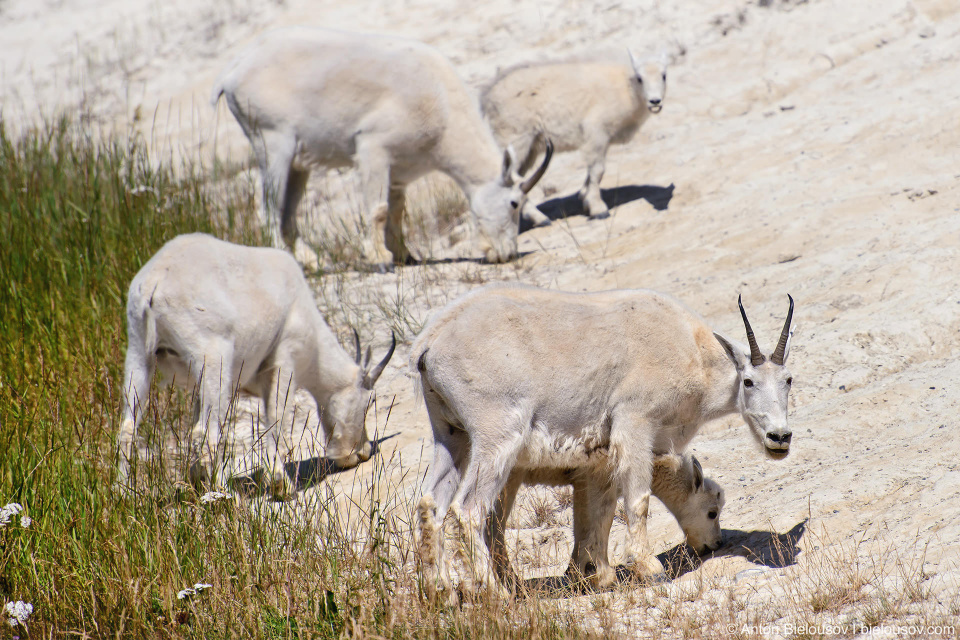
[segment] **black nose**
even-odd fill
[[[771,442],[779,444],[789,444],[791,440],[792,436],[792,432],[788,432],[781,435],[770,433],[766,434],[766,437],[771,440]]]
[[[657,98],[653,98],[649,100],[650,103],[654,105],[657,105],[661,103],[661,99]]]

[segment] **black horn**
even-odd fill
[[[777,347],[770,358],[773,363],[782,366],[784,363],[786,347],[789,339],[794,305],[793,297],[788,294],[788,298],[790,304],[788,312]]]
[[[356,355],[355,357],[355,361],[358,366],[361,365],[361,358],[362,354],[361,350],[360,339],[357,331],[354,327],[353,331],[355,346]]]
[[[544,160],[534,173],[521,183],[520,188],[523,193],[528,193],[534,187],[544,174],[550,162],[554,150],[554,146],[551,140],[547,137],[546,142],[546,148]]]
[[[368,389],[372,389],[378,379],[391,358],[394,352],[396,345],[395,333],[392,332],[392,341],[391,346],[383,360],[374,367],[364,378],[364,386]]]
[[[749,346],[751,351],[751,364],[754,366],[759,366],[766,360],[761,352],[756,340],[754,333],[747,318],[742,302],[742,296],[738,296],[738,304],[745,327]]]

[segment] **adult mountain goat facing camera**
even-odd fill
[[[438,51],[417,41],[380,35],[357,34],[324,29],[290,28],[268,32],[238,55],[221,74],[212,92],[214,105],[222,95],[252,145],[263,179],[263,215],[278,247],[282,240],[292,249],[297,238],[296,210],[312,167],[357,167],[360,173],[364,203],[371,225],[372,261],[404,263],[409,257],[402,230],[406,185],[434,169],[453,178],[468,197],[475,222],[483,238],[486,259],[497,263],[516,257],[519,211],[525,196],[548,167],[549,152],[539,169],[524,181],[516,170],[518,163],[511,149],[501,153],[475,102],[448,60]]]
[[[608,62],[571,61],[523,65],[504,71],[483,91],[481,98],[482,109],[500,145],[511,145],[518,154],[521,172],[531,167],[549,139],[558,152],[579,150],[587,166],[587,178],[578,194],[591,218],[602,218],[608,216],[608,207],[601,197],[600,182],[604,174],[606,153],[611,144],[624,144],[630,141],[650,115],[661,112],[666,93],[667,54],[638,62],[630,52],[630,65]],[[523,215],[534,225],[549,224],[550,220],[528,201],[523,207]]]
[[[199,386],[197,413],[191,439],[194,480],[216,480],[223,451],[221,435],[235,389],[261,396],[271,434],[266,438],[271,492],[282,497],[294,489],[282,465],[291,448],[295,390],[303,386],[315,398],[326,438],[326,457],[346,467],[369,459],[372,448],[365,429],[365,416],[373,397],[373,386],[394,352],[395,338],[386,357],[369,372],[360,362],[360,343],[356,341],[356,361],[348,356],[321,315],[299,265],[289,254],[279,249],[238,246],[200,233],[179,236],[162,247],[139,271],[130,285],[127,304],[128,344],[125,365],[123,416],[119,436],[121,476],[126,477],[134,452],[137,428],[145,409],[154,368],[183,387]]]
[[[606,476],[623,497],[628,526],[627,559],[638,573],[647,574],[663,571],[648,545],[646,527],[654,455],[683,451],[704,422],[738,412],[768,457],[782,460],[789,452],[791,436],[787,422],[788,394],[793,380],[785,365],[788,356],[793,300],[775,350],[767,357],[760,350],[741,305],[749,348],[714,332],[701,317],[670,296],[646,290],[617,290],[594,293],[571,293],[520,286],[488,286],[455,300],[431,319],[412,347],[409,367],[418,374],[434,435],[434,459],[417,515],[423,529],[438,528],[450,509],[464,534],[461,543],[475,580],[485,581],[491,562],[482,538],[487,517],[511,474],[567,470],[593,478]],[[583,561],[599,566],[605,559],[589,557],[593,551],[586,548]],[[428,590],[437,587],[438,575],[424,575]]]

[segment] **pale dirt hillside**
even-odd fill
[[[690,446],[728,494],[723,519],[729,543],[700,566],[656,587],[625,586],[610,593],[567,598],[585,613],[585,624],[611,631],[684,633],[685,607],[716,607],[718,623],[773,624],[762,636],[790,636],[790,622],[840,622],[851,635],[861,623],[960,623],[960,444],[955,416],[960,387],[960,78],[960,6],[952,0],[800,1],[619,2],[546,0],[537,3],[385,2],[102,2],[7,0],[0,4],[0,84],[5,118],[85,105],[101,122],[121,125],[136,114],[158,150],[209,160],[215,138],[219,159],[238,164],[247,159],[247,144],[223,106],[217,122],[207,94],[217,72],[240,46],[266,27],[311,24],[400,33],[430,42],[451,57],[469,83],[478,87],[503,64],[633,46],[644,52],[666,42],[679,57],[670,72],[667,104],[629,146],[612,148],[603,185],[626,199],[607,221],[590,222],[579,215],[521,235],[522,259],[506,266],[487,266],[468,261],[404,268],[387,275],[350,273],[317,281],[318,300],[347,342],[349,321],[382,348],[392,326],[411,338],[430,310],[483,282],[513,280],[570,290],[647,286],[679,296],[727,335],[742,335],[735,297],[741,292],[762,345],[773,345],[784,317],[788,291],[796,298],[796,331],[789,363],[796,380],[792,397],[793,453],[783,462],[765,461],[737,417],[707,425]],[[374,484],[380,495],[394,497],[405,518],[430,460],[429,424],[404,370],[410,342],[404,343],[381,380],[377,424],[389,437],[380,448],[387,469]],[[560,491],[526,491],[510,536],[527,577],[560,575],[569,549],[571,512]],[[314,177],[310,219],[323,219],[326,206],[349,214],[351,176]],[[553,198],[572,195],[584,172],[576,156],[560,156],[544,181]],[[374,464],[311,484],[360,501],[371,484]],[[657,504],[651,529],[658,552],[675,548],[682,536],[665,510]],[[438,244],[439,256],[472,255],[469,241],[450,248]],[[613,553],[619,559],[623,532],[617,523]],[[339,191],[329,202],[319,188]]]

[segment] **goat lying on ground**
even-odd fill
[[[503,262],[516,257],[519,213],[526,194],[542,176],[549,162],[551,147],[538,170],[524,181],[518,172],[513,150],[500,151],[475,102],[448,60],[434,48],[413,40],[389,36],[357,34],[325,29],[289,28],[269,32],[238,55],[220,75],[212,92],[214,105],[222,95],[252,145],[263,178],[263,221],[270,226],[276,247],[284,242],[292,249],[297,238],[296,210],[312,167],[357,167],[360,171],[365,209],[370,218],[372,252],[368,257],[379,263],[404,263],[409,257],[402,230],[406,185],[434,169],[450,175],[465,192],[484,245],[485,257],[492,262]]]
[[[294,489],[282,465],[291,448],[295,390],[305,387],[316,400],[326,438],[326,456],[342,466],[353,466],[370,457],[372,447],[365,430],[365,416],[373,397],[373,386],[394,352],[395,340],[385,358],[369,372],[360,366],[359,339],[356,361],[346,354],[315,305],[313,294],[294,258],[279,249],[238,246],[201,233],[180,236],[164,245],[139,271],[130,285],[127,304],[128,342],[125,365],[124,406],[119,438],[121,477],[126,477],[134,452],[137,428],[145,409],[154,368],[183,387],[199,386],[198,401],[191,441],[194,481],[216,481],[225,452],[221,436],[235,389],[261,396],[272,435],[267,438],[271,491],[280,497]]]
[[[650,115],[661,112],[666,91],[667,55],[639,62],[630,53],[630,65],[596,62],[560,62],[523,65],[502,72],[481,94],[482,108],[499,143],[514,148],[520,161],[520,171],[530,170],[548,138],[558,152],[579,150],[587,166],[587,179],[578,194],[591,218],[600,218],[608,216],[608,208],[602,198],[599,185],[604,173],[606,152],[611,144],[624,144],[630,141]],[[549,224],[549,219],[528,200],[521,213],[535,226]]]
[[[497,285],[478,289],[452,302],[432,318],[411,347],[410,366],[419,376],[434,437],[434,459],[419,510],[420,526],[429,534],[451,509],[461,531],[474,581],[486,581],[491,562],[483,537],[489,513],[514,472],[550,474],[567,470],[592,478],[605,478],[623,496],[628,528],[627,561],[641,575],[663,571],[647,542],[646,522],[655,455],[684,450],[704,422],[738,412],[768,457],[779,460],[787,456],[792,438],[787,423],[788,394],[793,380],[785,365],[788,354],[793,301],[775,351],[768,357],[762,354],[742,308],[749,349],[712,331],[703,319],[671,297],[646,290],[618,290],[594,293],[571,293],[520,286]],[[595,546],[580,549],[579,567],[608,563]],[[434,563],[425,563],[425,585],[429,592],[443,585]],[[443,550],[437,547],[431,555],[439,559]]]

